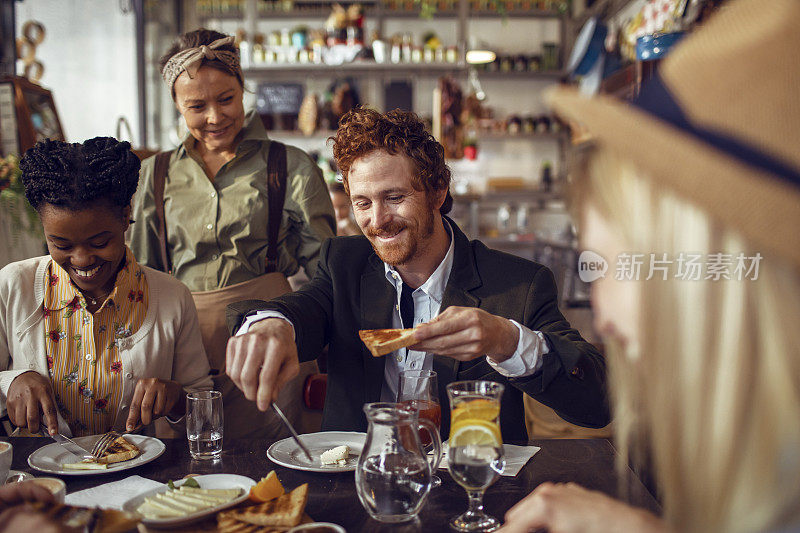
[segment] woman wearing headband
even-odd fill
[[[335,235],[335,221],[332,206],[319,168],[305,152],[270,140],[256,111],[245,113],[243,105],[243,76],[233,38],[204,28],[182,35],[162,59],[162,76],[190,133],[177,149],[142,162],[141,185],[134,207],[130,247],[142,263],[171,273],[191,289],[199,312],[202,334],[212,371],[224,371],[228,334],[225,324],[225,306],[230,303],[252,298],[268,299],[290,290],[286,278],[303,267],[310,277],[314,274],[322,241]],[[248,401],[226,376],[215,377],[217,388],[223,392],[226,436],[277,437],[286,430],[270,413],[259,413],[254,402]],[[299,377],[279,401],[291,418],[299,417]]]
[[[172,277],[138,264],[124,242],[124,233],[130,225],[130,202],[138,184],[139,159],[131,152],[129,143],[99,136],[82,144],[45,140],[28,150],[20,161],[26,198],[37,211],[42,222],[49,255],[13,263],[0,270],[0,409],[6,410],[12,423],[35,434],[44,425],[51,435],[57,432],[81,436],[111,431],[131,431],[165,415],[177,421],[185,409],[185,389],[211,389],[212,382],[199,334],[197,315],[188,290]]]
[[[582,245],[603,255],[610,264],[608,276],[594,283],[592,294],[596,325],[614,349],[609,360],[618,448],[624,451],[619,464],[626,469],[628,457],[651,456],[664,519],[573,484],[543,484],[507,513],[502,533],[519,533],[543,529],[553,533],[588,532],[787,532],[800,530],[800,205],[800,101],[797,97],[800,69],[795,53],[800,45],[800,3],[795,0],[736,0],[729,3],[670,54],[631,104],[603,96],[588,99],[567,88],[556,91],[550,101],[560,115],[582,125],[596,139],[596,149],[576,172],[578,205],[582,208]],[[639,282],[613,273],[636,253],[645,254]]]

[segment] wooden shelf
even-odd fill
[[[512,247],[516,248],[525,247],[547,247],[572,250],[575,248],[570,244],[566,242],[546,240],[534,238],[528,240],[506,237],[481,237],[480,240],[487,246],[491,248],[508,248]]]
[[[478,141],[489,140],[496,140],[500,141],[511,140],[529,140],[533,141],[560,140],[568,138],[566,132],[529,133],[522,133],[492,132],[478,132],[477,137]]]
[[[563,78],[567,75],[565,71],[560,70],[550,71],[510,71],[506,72],[500,71],[484,71],[479,70],[478,75],[481,80],[490,79],[532,79],[555,80],[559,80]]]
[[[557,19],[566,18],[566,14],[555,12],[538,10],[498,12],[493,10],[470,10],[467,14],[468,18],[531,19]],[[286,10],[258,11],[259,20],[311,17],[316,18],[327,18],[331,12],[330,7],[316,7],[320,2],[306,2],[312,7]],[[375,16],[387,19],[417,19],[421,18],[419,9],[411,10],[394,10],[380,9],[373,3],[365,3],[365,15],[370,18]],[[243,19],[245,15],[236,8],[226,11],[202,13],[197,14],[202,19],[230,20]],[[449,9],[433,12],[432,19],[455,19],[459,17],[458,9]]]
[[[463,203],[467,202],[480,202],[493,205],[499,203],[514,201],[541,201],[560,200],[564,198],[558,193],[529,188],[523,188],[521,189],[497,190],[489,190],[482,194],[473,193],[467,194],[452,194],[454,201]]]
[[[438,77],[447,74],[459,76],[466,76],[469,67],[464,63],[377,63],[369,61],[358,61],[339,65],[333,65],[310,63],[286,63],[261,65],[244,69],[245,77],[257,80],[276,76],[303,75],[337,76],[362,74],[367,75],[422,76]],[[529,80],[533,79],[552,80],[558,80],[564,76],[564,71],[531,71],[529,72],[479,72],[481,79]]]
[[[440,76],[446,74],[461,74],[466,73],[466,68],[463,64],[441,63],[427,63],[415,64],[403,63],[399,64],[367,62],[354,62],[340,65],[285,63],[280,64],[264,65],[249,68],[244,70],[245,77],[253,79],[267,79],[279,75],[301,75],[305,76],[317,74],[321,76],[342,76],[359,74],[370,75],[393,75]]]

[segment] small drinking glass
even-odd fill
[[[187,393],[186,420],[187,437],[189,444],[189,450],[192,458],[201,460],[218,459],[222,452],[223,426],[223,411],[222,394],[218,391],[194,391]]]
[[[459,531],[471,532],[480,531],[493,531],[500,526],[499,520],[484,513],[482,500],[485,490],[496,481],[505,466],[502,439],[499,426],[500,404],[504,385],[489,381],[462,381],[448,384],[446,388],[451,408],[451,427],[448,453],[448,469],[453,479],[466,490],[469,500],[469,508],[465,513],[451,520],[450,526]]]
[[[400,372],[397,402],[417,411],[419,418],[431,421],[438,432],[441,426],[441,408],[438,393],[437,372],[430,370],[405,370]],[[426,433],[421,433],[420,438],[426,452],[430,453],[433,448],[432,438]],[[432,471],[431,480],[431,486],[435,488],[441,486],[441,479]]]

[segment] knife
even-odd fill
[[[299,436],[289,421],[285,416],[281,409],[276,405],[273,401],[271,404],[273,408],[276,413],[281,419],[291,433],[294,440],[305,454],[309,461],[313,463],[313,460],[309,451],[299,438]]]
[[[72,454],[82,459],[92,459],[94,458],[89,450],[87,450],[76,443],[72,440],[58,433],[50,435],[55,441]]]

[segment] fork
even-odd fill
[[[100,438],[95,444],[91,451],[91,455],[93,456],[95,460],[99,459],[102,455],[108,448],[117,438],[121,436],[120,434],[114,431],[109,431],[100,437]]]

